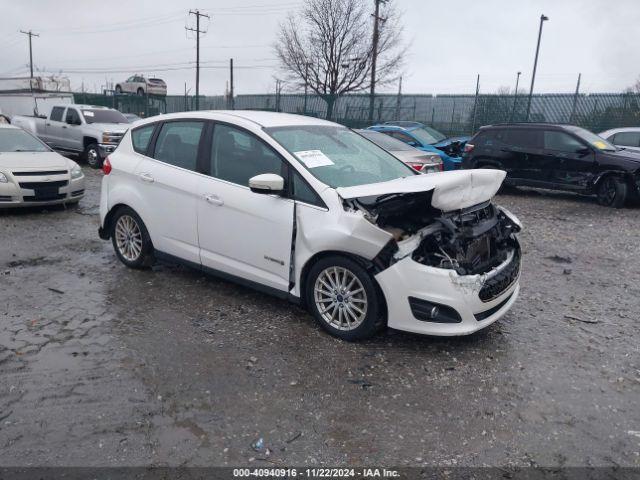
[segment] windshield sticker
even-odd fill
[[[90,111],[83,111],[83,115],[87,117],[94,117],[94,112]]]
[[[295,152],[293,153],[305,164],[307,168],[317,168],[317,167],[334,165],[334,162],[323,153],[319,150],[311,150],[307,151],[303,151]]]
[[[597,148],[603,150],[607,148],[606,144],[604,142],[600,141],[596,141],[592,144]]]

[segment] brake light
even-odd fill
[[[422,171],[424,164],[422,163],[418,163],[408,162],[407,164],[417,171]]]
[[[109,158],[107,157],[104,161],[103,163],[102,170],[105,175],[109,175],[111,173],[112,169],[112,167]]]
[[[443,163],[439,163],[437,166],[437,167],[439,171],[443,171],[444,170],[444,166]]]
[[[466,143],[464,147],[464,153],[468,153],[472,152],[475,146],[473,144],[467,143]]]

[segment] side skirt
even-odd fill
[[[164,263],[179,264],[197,270],[204,272],[206,274],[247,287],[266,294],[289,301],[295,304],[301,304],[301,299],[290,293],[270,287],[224,272],[193,262],[185,260],[170,254],[155,250],[154,255],[157,260]]]

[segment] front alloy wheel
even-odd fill
[[[315,305],[325,322],[339,330],[348,331],[353,330],[362,324],[366,316],[368,303],[366,293],[362,284],[354,274],[345,268],[335,266],[324,269],[317,278],[314,287],[314,295]]]
[[[601,205],[616,208],[623,208],[627,195],[627,184],[616,177],[610,176],[606,176],[599,184],[597,193],[598,201]]]
[[[88,165],[92,168],[97,169],[101,167],[102,161],[97,144],[91,144],[86,147],[85,152],[85,158]]]
[[[371,275],[359,262],[345,256],[333,255],[318,260],[310,269],[305,281],[305,303],[322,328],[332,335],[348,341],[363,339],[371,336],[385,325],[385,310],[382,292]]]

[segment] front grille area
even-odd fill
[[[484,302],[490,301],[498,296],[512,285],[518,277],[520,269],[520,251],[516,250],[511,262],[497,275],[485,281],[485,282],[479,293],[479,298]]]
[[[486,319],[490,317],[501,309],[511,298],[513,293],[504,300],[497,305],[487,310],[474,314],[474,316],[478,322]]]
[[[67,196],[64,194],[49,194],[51,195],[31,196],[24,196],[23,198],[25,202],[35,202],[52,201],[64,199]]]
[[[14,176],[34,176],[57,175],[61,175],[68,174],[68,170],[52,170],[48,171],[38,171],[16,172],[12,172]]]
[[[61,181],[37,182],[19,182],[19,187],[26,189],[33,189],[31,190],[43,189],[58,188],[69,185],[67,180],[59,180]]]

